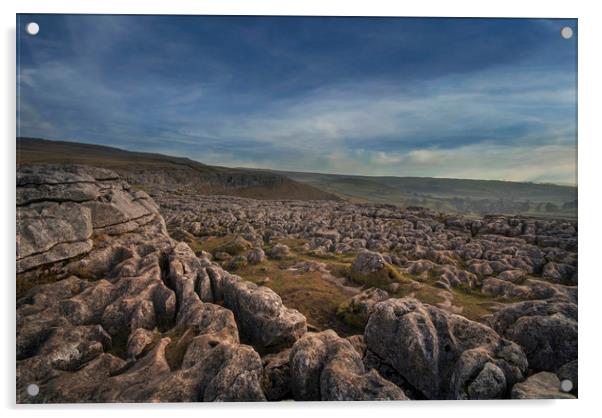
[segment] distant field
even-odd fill
[[[518,213],[528,215],[577,218],[577,188],[550,184],[525,183],[500,181],[410,177],[376,177],[290,172],[278,172],[298,182],[304,183],[358,202],[362,201],[394,204],[404,206],[421,206],[444,211],[481,215],[491,213]]]

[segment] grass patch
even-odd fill
[[[337,310],[337,316],[343,320],[347,324],[351,326],[356,328],[361,329],[365,328],[366,323],[366,319],[351,307],[350,299],[340,304]]]
[[[219,237],[214,236],[210,236],[197,240],[196,239],[187,243],[196,254],[200,253],[201,251],[205,251],[209,253],[213,253],[216,249],[222,246],[233,239],[235,237],[232,235],[228,235]]]
[[[493,312],[490,308],[491,303],[496,303],[510,304],[526,300],[519,298],[509,298],[493,297],[483,294],[480,290],[461,285],[456,288],[452,288],[452,292],[454,296],[454,304],[461,306],[464,308],[462,315],[469,319],[476,320],[485,315],[487,315]]]
[[[321,330],[331,328],[341,335],[351,335],[363,332],[363,326],[359,327],[345,323],[337,314],[338,307],[350,297],[334,284],[322,278],[320,272],[297,273],[286,270],[286,266],[294,263],[299,259],[288,262],[280,260],[267,260],[259,265],[250,265],[236,273],[245,279],[270,288],[280,296],[287,307],[296,309],[306,316],[308,323],[315,326]],[[268,276],[270,281],[265,281]]]
[[[475,321],[479,321],[481,317],[492,313],[491,304],[502,303],[506,304],[518,302],[518,299],[511,300],[491,297],[481,293],[479,289],[473,289],[466,286],[459,286],[450,290],[453,296],[452,302],[454,306],[458,306],[463,308],[461,315],[467,318]],[[439,295],[444,290],[433,285],[436,279],[430,279],[426,282],[419,282],[424,285],[419,289],[413,288],[411,282],[401,285],[399,289],[390,296],[399,298],[406,297],[411,295],[422,302],[435,306],[439,303],[444,302],[445,298]]]
[[[436,306],[439,303],[444,301],[445,299],[439,295],[441,289],[429,285],[425,285],[418,289],[414,288],[410,279],[406,279],[407,281],[400,286],[398,290],[391,295],[391,297],[400,298],[412,296],[424,303]]]
[[[307,240],[298,238],[287,238],[283,239],[278,239],[273,242],[278,243],[286,245],[293,251],[302,251],[302,247],[307,243]]]
[[[228,240],[221,245],[214,247],[213,251],[218,252],[224,252],[229,254],[233,256],[242,254],[244,252],[252,248],[252,244],[240,236],[235,236],[229,240]]]

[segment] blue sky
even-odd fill
[[[346,174],[444,177],[546,182],[576,184],[576,93],[577,21],[544,19],[473,19],[175,16],[18,15],[18,135],[110,145],[126,149],[184,156],[209,164]],[[24,28],[29,21],[40,23],[38,36],[26,35]],[[571,26],[576,36],[568,40],[559,35],[562,27]]]

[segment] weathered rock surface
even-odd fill
[[[287,308],[283,304],[281,298],[271,289],[248,282],[223,270],[217,266],[208,264],[208,260],[203,260],[202,264],[206,267],[206,273],[199,285],[207,291],[201,292],[201,298],[206,301],[218,302],[233,312],[244,339],[255,345],[265,348],[278,348],[292,344],[307,331],[307,325],[305,317],[296,310]]]
[[[386,262],[382,255],[375,252],[365,251],[358,254],[351,266],[352,273],[361,276],[368,276],[375,273],[378,273],[385,270],[386,266]]]
[[[515,342],[521,346],[526,354],[529,361],[529,367],[538,371],[555,371],[560,367],[569,362],[577,359],[578,352],[577,325],[577,306],[573,303],[546,301],[528,301],[510,305],[496,312],[490,320],[492,327],[501,335]]]
[[[554,373],[546,372],[540,372],[533,375],[523,382],[518,383],[512,388],[511,395],[512,399],[576,399],[573,395],[560,391],[560,381]]]
[[[21,168],[17,174],[17,274],[41,265],[66,259],[89,252],[92,248],[92,235],[102,233],[111,234],[128,232],[158,217],[157,205],[143,191],[133,191],[109,170],[90,168],[82,166],[31,166]]]
[[[348,341],[339,337],[334,331],[330,330],[315,334],[309,334],[296,342],[290,353],[290,364],[291,384],[294,400],[403,400],[407,398],[400,388],[383,378],[374,370],[366,371],[360,355]]]
[[[289,364],[290,348],[277,353],[268,355],[263,358],[263,365],[264,369],[262,381],[262,386],[268,400],[273,401],[277,401],[292,398],[290,369]]]
[[[365,324],[374,310],[374,306],[378,303],[389,298],[389,294],[384,290],[377,288],[369,288],[352,297],[349,301],[343,304],[339,309],[338,314],[342,316],[347,322],[356,322]]]
[[[371,286],[385,286],[396,280],[398,276],[398,274],[395,270],[380,253],[372,251],[362,251],[355,258],[351,266],[350,276],[354,281]]]
[[[281,259],[289,255],[290,254],[290,250],[288,246],[283,244],[277,244],[272,247],[272,248],[270,252],[270,257],[274,259]]]
[[[52,279],[48,284],[34,286],[17,300],[17,392],[19,402],[112,402],[266,400],[261,384],[263,370],[261,359],[252,347],[239,344],[238,325],[231,310],[202,300],[199,295],[210,294],[207,270],[213,266],[207,259],[199,260],[186,244],[174,242],[167,234],[164,222],[152,200],[142,192],[134,192],[112,172],[77,166],[63,168],[42,166],[23,169],[18,177],[19,213],[18,239],[20,243],[17,264],[23,266],[21,280],[31,280],[44,275]],[[273,337],[283,329],[271,324],[282,320],[284,314],[274,319],[271,315],[279,309],[288,314],[276,295],[257,291],[248,297],[244,284],[222,288],[229,298],[238,302],[238,313],[254,309],[255,316],[246,320],[250,328],[257,327]],[[58,243],[70,244],[86,239],[90,244],[84,252],[64,252],[58,260],[55,256]],[[26,387],[34,383],[41,387],[38,397],[27,396]],[[304,318],[297,313],[299,323],[304,324]]]
[[[247,257],[249,263],[254,264],[259,264],[265,260],[265,253],[262,248],[253,248],[248,252]]]
[[[186,193],[171,183],[150,181],[149,195],[128,185],[113,171],[82,166],[20,166],[17,175],[17,393],[19,402],[164,401],[319,399],[474,399],[507,397],[532,372],[549,371],[561,378],[577,379],[577,223],[572,221],[496,215],[474,220],[419,208],[400,209],[391,205],[357,204],[341,201],[267,201]],[[308,279],[339,288],[350,302],[345,309],[360,321],[339,331],[340,316],[328,323],[342,335],[359,334],[370,317],[364,333],[343,339],[330,330],[308,335],[305,315],[284,305],[280,296],[270,289],[245,281],[246,271],[255,271],[253,281],[277,288],[278,275],[260,279],[273,265],[297,283]],[[24,390],[30,382],[40,385],[40,395],[32,398]],[[411,299],[387,299],[407,294],[436,304],[436,308]],[[217,238],[220,246],[202,247],[203,240]],[[531,381],[522,392],[534,394]],[[311,331],[326,329],[312,324]]]
[[[369,349],[394,369],[409,383],[427,397],[433,399],[468,399],[501,398],[514,383],[523,379],[527,370],[527,361],[523,352],[516,344],[501,338],[493,330],[482,324],[467,319],[458,315],[448,314],[439,309],[410,298],[387,300],[376,305],[365,329],[365,340]]]

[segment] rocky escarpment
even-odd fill
[[[260,354],[288,350],[307,333],[306,319],[298,312],[284,306],[279,296],[267,288],[255,285],[225,271],[206,257],[199,257],[185,244],[170,238],[155,204],[146,193],[134,190],[111,171],[81,166],[20,166],[17,177],[17,279],[19,290],[17,304],[17,402],[259,401],[267,399],[266,374]],[[403,398],[402,391],[373,372],[364,371],[360,356],[352,350],[354,371],[344,371],[346,355],[333,348],[328,358],[333,370],[324,379],[339,386],[324,396],[335,399],[358,399]],[[320,393],[317,381],[306,384],[308,390]],[[39,386],[39,394],[32,396],[26,390],[31,385]],[[333,335],[333,346],[344,341]],[[297,373],[311,373],[300,367]],[[384,384],[389,390],[375,390]]]

